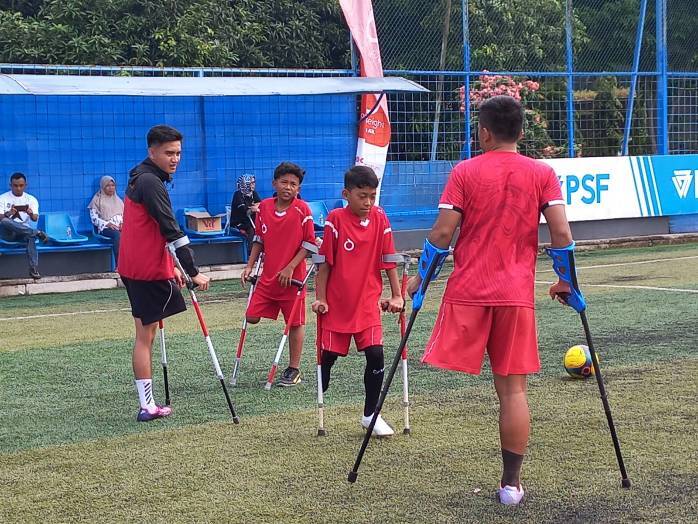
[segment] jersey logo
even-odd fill
[[[348,251],[353,251],[355,247],[355,245],[351,239],[347,239],[343,245],[345,250]]]
[[[368,226],[370,222],[369,218],[365,218],[365,219],[360,221],[360,225],[364,227],[368,227]]]
[[[261,229],[263,234],[266,234],[268,230],[267,226],[263,222]]]

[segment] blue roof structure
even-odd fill
[[[399,77],[370,78],[356,77],[136,77],[57,75],[0,75],[0,95],[55,95],[168,96],[275,96],[312,95],[342,95],[371,93],[430,92],[426,88],[412,81]]]

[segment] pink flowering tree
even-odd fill
[[[522,103],[525,109],[524,137],[521,144],[523,152],[530,156],[538,158],[549,158],[566,156],[566,150],[564,146],[556,146],[548,133],[548,122],[543,113],[536,107],[543,98],[538,82],[527,80],[520,81],[510,76],[504,75],[483,75],[471,84],[469,100],[473,109],[472,126],[477,127],[477,108],[481,102],[495,96],[504,95],[510,96]],[[465,104],[464,87],[460,87],[459,92],[461,113],[465,111]]]

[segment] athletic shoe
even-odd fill
[[[167,406],[157,406],[156,404],[155,408],[150,410],[141,408],[137,416],[137,422],[145,422],[169,416],[172,412],[171,407]]]
[[[301,382],[301,374],[299,370],[291,367],[287,367],[282,374],[281,379],[280,377],[279,385],[283,387],[291,387],[296,385]]]
[[[37,231],[37,235],[36,235],[42,242],[46,242],[48,239],[48,237],[44,231],[38,230]]]
[[[379,413],[372,432],[372,436],[379,437],[386,437],[394,435],[394,431],[382,417]],[[373,414],[368,416],[362,416],[361,423],[363,428],[368,429],[369,426],[373,417]]]
[[[507,485],[501,487],[501,483],[497,490],[500,502],[505,505],[515,505],[519,504],[522,499],[524,495],[524,489],[519,485],[518,487]]]
[[[29,273],[30,277],[34,279],[39,279],[42,277],[36,268],[30,268]]]

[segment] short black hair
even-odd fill
[[[511,143],[519,140],[523,128],[524,112],[522,105],[512,97],[504,95],[500,95],[488,99],[481,103],[479,107],[479,122],[482,127],[488,129],[497,139]]]
[[[377,189],[379,182],[378,178],[373,169],[367,166],[359,165],[355,165],[346,172],[344,176],[344,189],[351,190],[355,188],[361,188],[368,187],[372,189]]]
[[[299,183],[302,183],[304,178],[305,172],[301,167],[296,164],[292,162],[285,161],[280,163],[274,170],[273,179],[276,180],[286,174],[291,174],[297,176],[299,180]]]
[[[176,141],[182,141],[183,137],[181,133],[176,129],[170,126],[164,125],[157,125],[150,129],[147,135],[147,146],[150,147],[159,145],[164,143]]]
[[[10,183],[11,185],[14,180],[22,179],[26,182],[26,175],[20,172],[14,172],[10,177]]]

